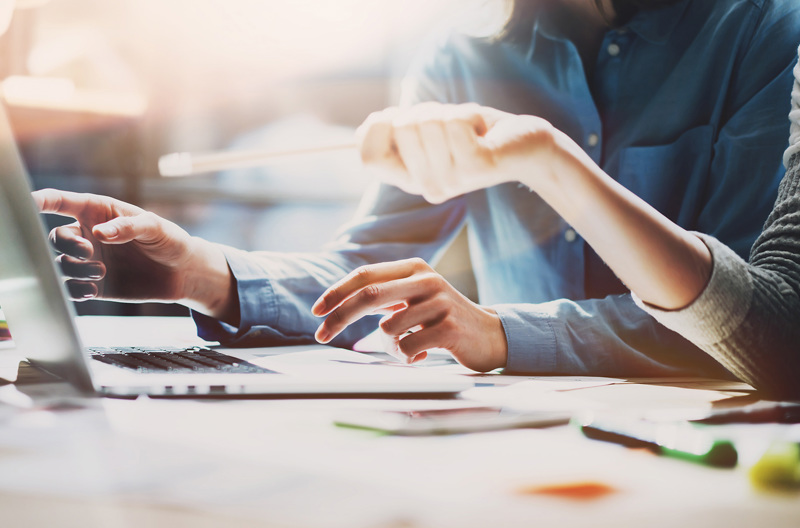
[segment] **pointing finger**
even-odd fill
[[[322,343],[327,343],[351,324],[367,315],[373,314],[389,306],[394,306],[401,302],[412,303],[429,293],[430,288],[425,276],[417,275],[406,279],[392,280],[366,286],[350,297],[330,313],[318,329],[315,338]]]
[[[133,205],[108,197],[84,193],[78,193],[53,189],[43,189],[32,192],[32,196],[41,212],[69,216],[75,218],[87,213],[105,209],[110,214],[140,214],[143,210]]]
[[[368,285],[408,277],[414,273],[420,271],[431,270],[430,266],[422,259],[415,258],[405,260],[382,263],[360,267],[349,274],[322,294],[312,307],[312,313],[317,316],[324,316],[334,309],[355,293]]]

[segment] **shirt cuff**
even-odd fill
[[[198,335],[205,340],[226,343],[239,340],[248,335],[251,329],[257,326],[278,327],[279,312],[276,298],[270,280],[265,277],[264,270],[249,258],[246,252],[232,248],[223,248],[223,252],[235,280],[240,310],[240,322],[238,327],[226,323],[196,312],[192,310],[192,317],[197,327]]]
[[[530,373],[552,373],[557,372],[557,343],[555,327],[556,322],[551,314],[545,312],[532,314],[526,305],[525,313],[520,312],[518,305],[496,305],[492,307],[499,316],[504,329],[508,346],[508,352],[505,370],[509,372]]]
[[[706,244],[711,253],[713,261],[712,274],[706,287],[694,301],[684,308],[676,310],[665,310],[646,303],[633,293],[633,298],[636,304],[651,315],[659,322],[700,347],[717,343],[729,337],[740,325],[749,311],[753,294],[753,283],[746,263],[732,250],[712,236],[700,233],[694,233]]]

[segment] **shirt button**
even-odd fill
[[[577,237],[577,234],[573,229],[569,228],[564,232],[564,237],[565,241],[570,243],[575,241]]]
[[[587,138],[587,143],[589,147],[594,147],[598,145],[599,141],[599,135],[595,133],[590,133]]]
[[[610,56],[614,57],[620,54],[621,49],[619,45],[615,43],[612,43],[608,45],[607,50]]]

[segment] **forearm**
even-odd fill
[[[625,284],[645,302],[666,309],[676,309],[690,304],[703,290],[711,273],[712,263],[710,252],[700,239],[675,224],[606,174],[573,142],[561,132],[554,131],[552,171],[549,175],[530,174],[524,182],[547,201],[564,219],[578,231]]]

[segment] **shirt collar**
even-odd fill
[[[690,0],[684,0],[662,8],[651,10],[644,10],[637,13],[624,27],[635,33],[650,42],[658,44],[666,42],[669,37],[674,31],[688,6]],[[548,14],[546,8],[534,22],[532,44],[534,43],[536,34],[540,34],[552,40],[566,40],[561,30]]]
[[[554,19],[546,8],[540,8],[539,13],[535,20],[532,30],[532,38],[531,43],[535,43],[536,35],[539,34],[551,40],[562,41],[567,40],[562,29]]]

